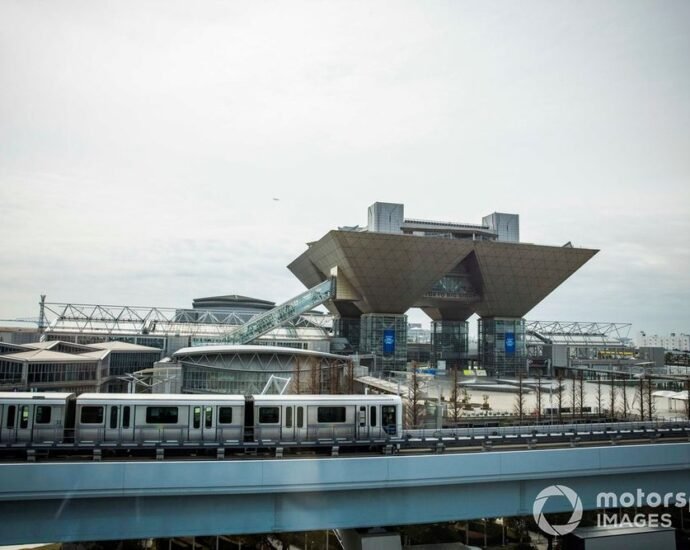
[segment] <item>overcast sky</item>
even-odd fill
[[[366,207],[376,200],[405,203],[407,217],[478,223],[490,211],[519,212],[523,242],[601,248],[601,252],[526,317],[533,319],[632,322],[634,331],[690,331],[690,3],[686,1],[548,1],[286,2],[0,1],[0,318],[37,316],[39,293],[47,293],[48,301],[189,307],[194,297],[233,293],[283,301],[304,288],[285,267],[312,241],[339,225],[366,223]]]

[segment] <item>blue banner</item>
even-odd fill
[[[395,333],[394,329],[384,329],[383,342],[383,351],[384,355],[393,355],[395,351]]]
[[[505,333],[505,351],[506,355],[514,355],[515,351],[515,334],[511,332],[512,333]]]

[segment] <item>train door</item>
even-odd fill
[[[106,408],[106,423],[104,433],[104,441],[118,441],[120,438],[119,430],[120,426],[120,417],[121,413],[119,405],[108,405]]]
[[[306,410],[305,406],[300,405],[295,407],[293,420],[295,425],[294,432],[294,437],[295,441],[303,441],[308,439],[308,429],[306,419]]]
[[[63,428],[61,418],[61,414],[63,407],[55,405],[39,404],[38,403],[33,406],[34,412],[33,418],[34,418],[32,439],[34,443],[43,442],[52,442],[61,440],[63,436]]]
[[[357,431],[356,434],[356,438],[362,440],[369,438],[369,428],[368,424],[369,422],[368,417],[367,406],[361,406],[363,405],[357,407],[356,420]]]
[[[32,420],[33,406],[28,404],[19,404],[17,407],[16,429],[15,433],[17,442],[28,442],[32,440],[32,430],[33,424]]]
[[[215,407],[211,405],[204,405],[203,408],[202,436],[202,440],[207,441],[217,441],[216,426],[216,421],[215,417],[214,412]]]
[[[381,437],[381,432],[379,418],[379,405],[369,405],[369,429],[370,437]]]
[[[254,441],[255,437],[255,433],[254,428],[255,424],[254,419],[254,401],[252,396],[245,396],[244,421],[244,431],[243,440],[246,442],[250,442]]]
[[[134,440],[134,405],[122,405],[119,412],[120,435],[122,442],[130,441]]]
[[[203,438],[203,430],[202,426],[204,413],[204,408],[202,404],[196,403],[192,403],[190,406],[190,413],[188,433],[188,441],[201,441]]]
[[[295,406],[291,405],[284,406],[283,419],[283,423],[281,437],[281,441],[295,441]]]
[[[393,436],[401,434],[397,434],[397,424],[398,426],[397,410],[396,406],[384,405],[382,408],[381,421],[381,425],[385,434]]]
[[[6,406],[6,411],[4,417],[3,424],[2,441],[6,443],[13,443],[17,441],[18,410],[20,406],[16,404],[11,404]]]

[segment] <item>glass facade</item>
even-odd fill
[[[109,374],[111,376],[120,376],[153,367],[154,363],[160,359],[160,352],[111,352]]]
[[[336,317],[333,321],[333,332],[335,337],[339,337],[346,338],[355,351],[359,350],[361,327],[361,318],[348,318]]]
[[[23,371],[22,363],[5,360],[0,360],[0,384],[20,383],[22,380],[22,369]]]
[[[520,373],[527,373],[527,355],[525,339],[525,320],[518,318],[479,318],[478,323],[479,358],[481,367],[487,370],[488,376],[516,376]]]
[[[468,321],[459,321],[443,320],[441,321],[432,321],[431,326],[431,362],[433,366],[438,366],[437,361],[446,361],[446,366],[455,368],[462,367],[466,365],[468,351]]]
[[[332,393],[341,393],[346,389],[347,367],[345,362],[310,356],[277,353],[238,355],[232,352],[227,354],[206,355],[201,362],[196,358],[181,358],[183,376],[182,391],[186,393],[260,394],[272,376],[290,380],[289,393],[306,393],[311,394]]]
[[[85,362],[83,363],[34,363],[28,365],[28,384],[53,383],[83,381],[91,381],[96,382],[98,362]]]
[[[406,370],[407,362],[407,316],[403,314],[363,314],[361,318],[361,324],[359,350],[362,354],[375,354],[375,360],[372,366],[372,374],[379,375],[396,370]]]

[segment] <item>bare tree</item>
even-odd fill
[[[293,391],[296,395],[301,393],[301,362],[299,357],[295,357],[295,364],[293,384]]]
[[[638,408],[639,412],[640,419],[643,420],[645,419],[645,402],[646,398],[645,385],[645,379],[644,375],[639,378],[639,382],[635,398],[639,398]]]
[[[583,412],[585,405],[584,380],[584,376],[582,371],[579,371],[578,376],[578,399],[579,415],[581,419],[584,413]]]
[[[562,412],[564,401],[564,380],[561,374],[557,378],[557,385],[555,389],[556,393],[557,404],[558,422],[562,424]]]
[[[571,386],[570,391],[571,419],[573,420],[575,419],[575,415],[577,408],[577,380],[576,373],[573,371],[571,374],[571,378],[570,382]]]
[[[423,417],[423,406],[421,402],[421,391],[416,362],[412,362],[412,370],[408,378],[408,395],[406,417],[407,428],[416,428],[420,427]]]
[[[597,374],[597,391],[596,395],[597,407],[597,415],[600,416],[602,415],[603,406],[602,383],[600,374]]]
[[[518,393],[516,394],[515,401],[514,409],[515,413],[518,417],[521,423],[524,417],[525,401],[525,394],[523,380],[523,375],[521,372],[518,377]]]
[[[610,378],[611,385],[610,392],[610,406],[609,413],[611,418],[615,419],[616,415],[616,399],[617,395],[615,382],[616,382],[615,376],[611,373]]]
[[[455,427],[458,424],[462,415],[462,405],[458,383],[458,368],[453,368],[453,388],[450,397],[449,405],[450,409],[450,415]]]
[[[541,371],[539,371],[536,378],[537,382],[535,390],[536,406],[536,414],[538,423],[541,421],[542,409],[543,387],[542,389],[542,375]]]
[[[345,380],[345,384],[346,388],[344,393],[350,394],[350,395],[354,394],[354,361],[350,358],[347,363]]]
[[[629,404],[627,392],[627,386],[625,382],[625,378],[621,375],[622,389],[622,412],[623,418],[627,420],[630,408],[629,409]]]
[[[311,363],[311,373],[310,382],[309,393],[313,395],[321,394],[321,361],[317,358],[312,358]]]
[[[649,420],[652,420],[655,413],[655,406],[653,396],[653,380],[650,375],[647,379],[647,411]]]
[[[329,370],[330,394],[335,394],[339,393],[339,380],[340,370],[335,360],[330,360],[328,372]]]

